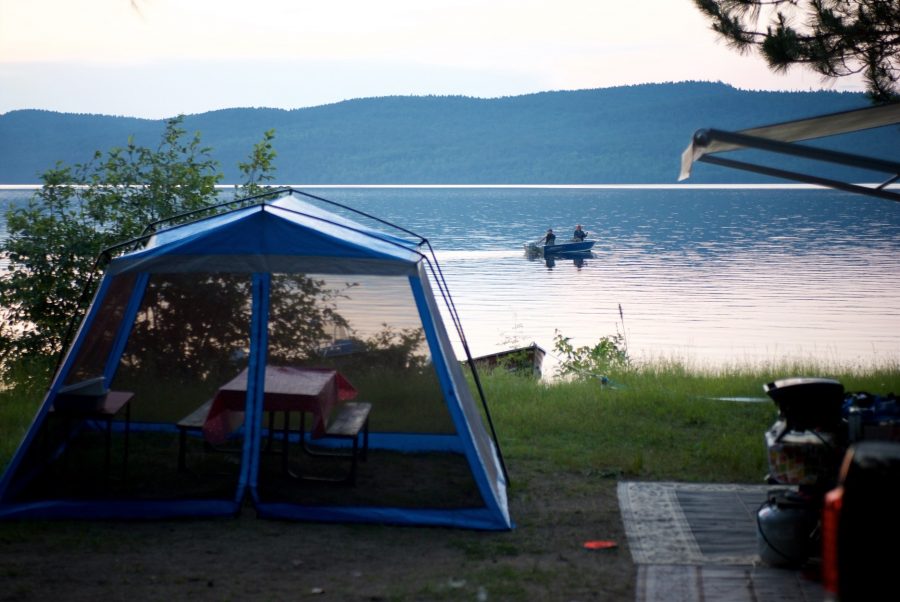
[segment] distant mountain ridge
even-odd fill
[[[453,96],[397,96],[359,99],[303,109],[235,108],[185,116],[184,127],[191,133],[199,130],[204,146],[210,146],[227,183],[239,181],[238,162],[244,161],[267,129],[275,129],[276,181],[301,184],[592,184],[675,183],[680,155],[695,130],[705,127],[739,129],[866,106],[868,102],[862,94],[835,92],[772,92],[739,90],[721,83],[685,82],[640,85],[575,91],[555,91],[492,99]],[[0,184],[31,184],[59,161],[69,165],[88,161],[95,151],[125,146],[131,135],[137,144],[155,148],[165,121],[24,109],[0,115]],[[898,158],[897,131],[878,131],[843,137],[844,151],[856,146],[875,156]],[[704,164],[696,169],[691,182],[761,182],[762,178]]]

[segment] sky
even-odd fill
[[[547,91],[599,88],[654,82],[721,81],[742,89],[797,90],[825,89],[863,91],[862,82],[845,78],[825,82],[817,74],[794,67],[787,75],[773,74],[756,54],[741,55],[719,40],[691,0],[39,0],[0,0],[0,113],[25,108],[158,119],[231,107],[303,108],[357,98],[399,95],[457,95],[491,98]]]

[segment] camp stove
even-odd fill
[[[824,495],[836,482],[842,457],[846,449],[846,427],[842,419],[842,408],[844,401],[844,387],[838,381],[822,378],[789,378],[765,384],[763,389],[778,407],[778,418],[765,434],[769,470],[768,483],[783,486],[772,489],[757,515],[760,556],[764,562],[778,566],[799,566],[819,551],[819,523]]]
[[[842,419],[842,409],[844,401],[844,388],[838,381],[818,378],[789,378],[766,384],[763,389],[773,400],[779,409],[778,418],[765,435],[769,469],[769,482],[774,484],[793,485],[808,489],[825,491],[835,484],[839,467],[846,445],[846,428]]]

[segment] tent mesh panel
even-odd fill
[[[89,420],[60,411],[49,413],[14,478],[16,498],[21,501],[65,499],[133,499],[137,500],[232,499],[237,490],[247,429],[238,413],[234,431],[223,444],[208,445],[195,425],[182,443],[176,424],[218,394],[219,388],[250,365],[252,292],[252,274],[151,274],[144,288],[133,275],[114,276],[95,320],[74,358],[66,384],[113,373],[110,390],[132,392],[127,447],[124,410],[113,416],[108,439],[105,420]],[[463,453],[375,445],[379,437],[439,435],[451,438],[456,433],[434,366],[407,276],[272,274],[269,292],[267,365],[335,370],[353,388],[355,400],[371,403],[370,428],[373,444],[366,461],[359,463],[356,484],[350,487],[307,477],[342,478],[350,468],[349,458],[308,455],[301,444],[298,413],[292,411],[286,447],[283,436],[284,412],[264,412],[260,417],[262,449],[258,467],[258,493],[262,501],[322,505],[451,508],[480,507],[484,504]],[[301,438],[310,442],[311,415]],[[325,440],[311,440],[322,451]],[[131,317],[127,308],[137,305],[137,312]]]

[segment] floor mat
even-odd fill
[[[821,602],[825,597],[820,583],[800,571],[765,566],[759,561],[756,531],[756,514],[771,487],[766,485],[698,484],[663,482],[619,482],[618,498],[629,547],[637,567],[636,600],[640,602],[694,602],[706,600],[721,602]]]
[[[806,577],[799,571],[760,566],[732,566],[638,565],[635,601],[640,602],[823,602],[834,599],[827,597],[820,583]]]
[[[620,482],[618,486],[619,505],[633,559],[636,564],[703,564],[752,565],[758,561],[756,533],[756,512],[765,499],[770,486],[758,485],[669,483],[665,482]]]

